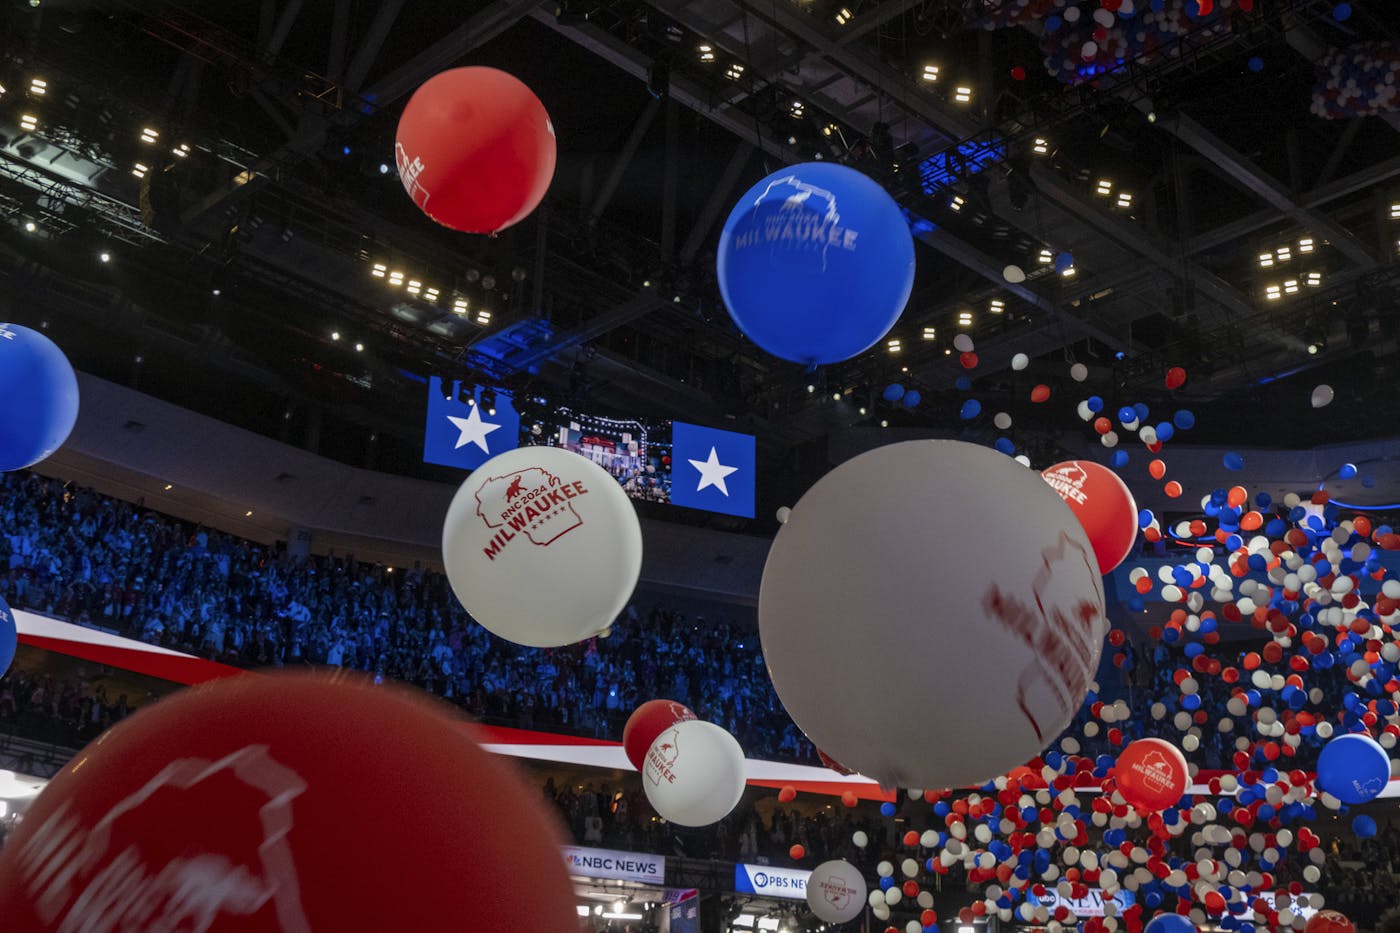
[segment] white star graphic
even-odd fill
[[[470,443],[476,444],[485,453],[491,453],[485,437],[503,426],[486,422],[481,419],[479,406],[473,406],[468,417],[446,416],[451,423],[459,430],[460,434],[454,446],[454,451]]]
[[[739,469],[735,467],[727,466],[721,464],[718,458],[716,448],[712,445],[708,460],[703,461],[688,458],[688,462],[701,473],[696,492],[700,491],[709,486],[714,486],[728,498],[728,492],[725,478]]]

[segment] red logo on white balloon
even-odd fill
[[[843,877],[835,875],[830,875],[820,881],[819,885],[825,902],[838,910],[844,910],[851,900],[855,893],[855,889],[849,885]]]
[[[674,766],[679,756],[678,730],[672,728],[660,734],[648,750],[644,765],[645,776],[654,785],[659,785],[663,779],[668,783],[674,783],[676,779]]]
[[[476,511],[488,528],[497,529],[489,544],[483,550],[486,557],[492,560],[520,534],[538,546],[546,546],[583,524],[583,520],[574,509],[572,501],[589,492],[581,480],[566,482],[541,467],[530,467],[523,470],[486,478],[475,494],[478,503]]]
[[[233,918],[260,918],[260,924],[296,933],[310,933],[311,926],[304,913],[293,852],[287,837],[293,827],[292,801],[308,789],[299,774],[272,758],[266,746],[248,746],[217,761],[190,758],[171,762],[141,788],[117,804],[94,825],[86,826],[69,801],[59,806],[19,851],[18,867],[39,919],[50,929],[108,933],[142,930],[198,933]],[[245,832],[236,852],[223,831],[217,839],[200,839],[201,825],[236,826]],[[152,826],[175,826],[182,832],[165,840],[150,831]]]

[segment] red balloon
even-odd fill
[[[440,72],[417,89],[407,104],[396,130],[396,159],[401,182],[418,207],[440,224],[467,233],[493,233],[516,223],[536,208],[550,185],[557,158],[555,133],[544,106],[526,85],[505,72],[485,67],[466,67]]]
[[[1113,770],[1113,776],[1119,791],[1130,804],[1148,812],[1159,812],[1176,804],[1185,793],[1189,785],[1190,776],[1186,760],[1179,748],[1161,739],[1145,738],[1130,743],[1119,756]]]
[[[638,771],[642,770],[646,754],[652,743],[661,732],[678,722],[689,721],[697,718],[693,711],[676,701],[664,699],[655,699],[642,704],[632,713],[624,727],[622,739],[625,753],[628,759]]]
[[[1176,366],[1168,369],[1165,378],[1165,384],[1168,389],[1176,389],[1183,385],[1187,379],[1187,374],[1183,367]]]
[[[1051,392],[1050,387],[1044,384],[1039,384],[1032,389],[1031,396],[1031,401],[1037,403],[1045,402],[1049,399]]]
[[[1138,528],[1138,511],[1130,491],[1114,471],[1090,461],[1067,461],[1050,467],[1041,474],[1077,516],[1093,547],[1101,573],[1108,574],[1127,557],[1133,546]]]
[[[1339,912],[1332,910],[1322,910],[1310,918],[1303,933],[1355,933],[1355,926],[1349,919]]]
[[[213,929],[225,933],[266,931],[443,929],[445,918],[470,916],[473,931],[577,930],[575,899],[560,851],[562,837],[539,797],[508,764],[483,750],[452,711],[404,689],[375,687],[365,680],[315,674],[241,675],[191,688],[140,711],[90,743],[41,793],[0,854],[0,911],[6,930],[105,929]]]

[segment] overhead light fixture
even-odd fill
[[[164,489],[164,491],[171,491],[173,488],[173,484],[165,484]]]
[[[922,77],[924,81],[931,82],[935,82],[939,79],[940,69],[937,65],[928,64],[923,67]]]
[[[155,129],[149,127],[145,127],[141,130],[140,141],[147,144],[156,142],[159,136],[159,132]]]
[[[887,348],[889,353],[899,353],[902,349],[902,340],[899,338],[892,338],[887,341]]]
[[[145,164],[138,162],[133,165],[132,174],[138,178],[144,178],[149,169]]]
[[[1317,287],[1321,285],[1322,277],[1320,272],[1311,272],[1307,274],[1306,281],[1306,285],[1310,287]]]
[[[0,83],[0,98],[7,92],[7,89],[3,83]]]
[[[1111,195],[1112,191],[1112,182],[1107,179],[1102,179],[1097,184],[1096,193],[1101,196],[1106,197]]]
[[[426,287],[424,290],[423,296],[426,301],[435,302],[439,299],[439,290],[434,287]]]
[[[936,328],[932,326],[925,326],[922,333],[923,339],[927,341],[936,339]]]
[[[463,298],[456,298],[453,303],[453,311],[460,315],[466,314],[468,310],[468,301]]]
[[[835,15],[836,24],[844,26],[849,23],[853,17],[852,11],[846,7],[841,7]]]
[[[1319,345],[1315,344],[1309,344],[1307,348],[1307,352],[1311,355],[1316,355],[1319,351]]]
[[[177,146],[172,148],[172,154],[180,159],[189,156],[190,148],[188,144],[181,143]]]
[[[999,314],[1003,313],[1005,308],[1004,301],[1000,299],[992,299],[989,304],[989,311],[994,314]]]
[[[31,220],[24,222],[24,228],[26,232],[32,233],[37,230],[37,226],[35,222]]]
[[[1267,300],[1273,301],[1281,298],[1281,287],[1275,284],[1266,286],[1265,294]]]
[[[26,132],[34,132],[37,128],[37,117],[31,114],[23,114],[20,118],[20,128]]]
[[[833,393],[832,400],[838,402],[840,401],[842,397],[840,392],[835,392],[837,393]]]
[[[965,104],[970,102],[972,98],[972,89],[967,86],[956,86],[954,93],[954,100],[959,103]]]
[[[29,87],[29,92],[35,96],[45,96],[47,92],[47,83],[45,79],[38,77],[33,77]]]
[[[485,326],[491,322],[492,316],[491,312],[487,309],[483,308],[478,310],[476,318],[476,322],[478,325]]]
[[[365,348],[363,342],[356,342],[354,346],[356,352],[363,352]]]
[[[1283,288],[1285,294],[1296,294],[1299,290],[1299,282],[1295,279],[1285,280]]]
[[[1049,142],[1044,138],[1038,137],[1034,139],[1032,150],[1035,154],[1042,155],[1048,154],[1049,150]]]
[[[1039,251],[1038,258],[1039,263],[1047,265],[1053,263],[1053,254],[1051,250],[1043,248]]]
[[[245,512],[245,517],[249,518],[253,516],[253,514],[254,514],[252,510],[249,510]]]
[[[1314,240],[1311,238],[1301,238],[1298,243],[1298,252],[1301,254],[1310,253],[1314,251]]]
[[[1392,203],[1390,207],[1390,216],[1392,220],[1400,219],[1400,202]]]
[[[1067,278],[1074,277],[1077,273],[1077,268],[1072,264],[1065,267],[1061,272],[1062,277]]]
[[[388,276],[388,284],[394,287],[397,287],[403,284],[404,275],[401,271],[391,270]]]
[[[420,294],[422,290],[422,284],[417,280],[409,280],[406,289],[409,294],[416,296]]]
[[[108,251],[104,251],[99,254],[99,258],[100,262],[106,264],[111,262],[111,255]]]
[[[337,341],[341,340],[341,335],[339,331],[332,331],[330,336],[333,341]]]
[[[715,54],[712,46],[705,44],[698,45],[699,59],[703,62],[711,62],[715,61]]]
[[[1133,196],[1130,192],[1122,191],[1118,194],[1117,207],[1121,209],[1126,209],[1130,208],[1132,204]]]
[[[1292,259],[1291,247],[1285,245],[1280,247],[1276,251],[1276,256],[1279,262],[1286,262]]]
[[[1272,253],[1267,252],[1259,254],[1259,265],[1266,268],[1274,266],[1274,259]]]
[[[731,80],[737,80],[741,78],[744,72],[744,65],[737,63],[732,63],[726,68],[725,76]]]
[[[791,115],[796,118],[800,118],[804,116],[805,106],[801,100],[794,100],[791,105],[790,110]]]
[[[960,195],[956,194],[952,196],[949,207],[956,212],[960,212],[965,203],[965,199]]]
[[[381,263],[376,263],[372,266],[371,275],[378,278],[385,278],[387,271],[387,267]]]

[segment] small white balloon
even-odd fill
[[[1024,353],[1016,353],[1013,357],[1011,363],[1012,369],[1018,371],[1026,369],[1029,364],[1029,357]]]
[[[1012,425],[1012,418],[1007,412],[998,412],[994,417],[993,422],[996,428],[1000,430],[1008,430]]]
[[[1024,282],[1026,279],[1026,275],[1023,269],[1019,265],[1013,264],[1008,264],[1003,271],[1003,277],[1008,283],[1017,284]]]
[[[790,507],[786,506],[777,508],[775,517],[780,524],[786,524],[790,519],[792,511]]]
[[[1070,371],[1071,378],[1077,382],[1084,382],[1088,376],[1088,367],[1081,363],[1076,363],[1071,366]]]
[[[1320,384],[1313,389],[1310,400],[1312,408],[1318,408],[1325,407],[1333,401],[1334,397],[1334,392],[1331,386],[1326,384]]]
[[[974,348],[974,344],[972,338],[966,334],[959,334],[953,339],[954,348],[961,352],[972,352]]]

